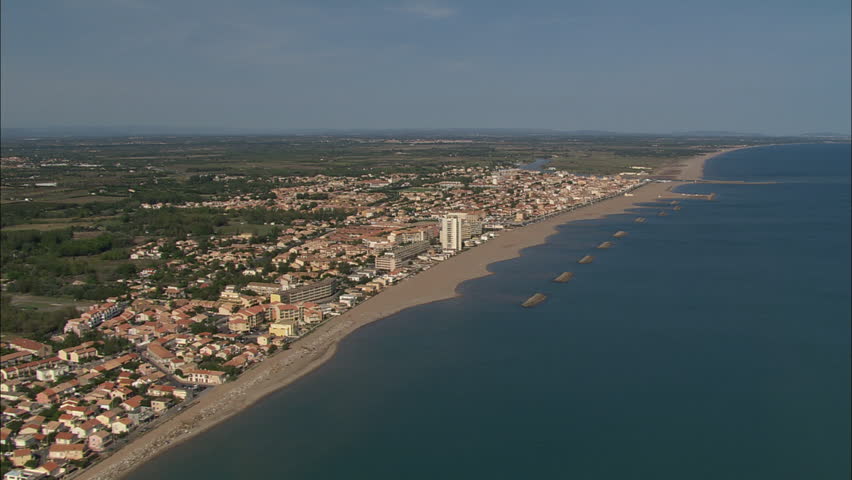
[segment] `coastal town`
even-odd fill
[[[0,366],[3,425],[0,434],[5,480],[72,477],[193,404],[219,385],[232,381],[293,343],[384,290],[482,243],[487,243],[504,232],[616,196],[625,195],[651,181],[642,168],[607,176],[590,176],[545,169],[466,167],[448,167],[439,173],[342,176],[315,175],[270,178],[258,192],[194,202],[145,202],[139,208],[150,211],[196,209],[305,212],[298,218],[265,222],[269,228],[265,234],[247,232],[213,235],[188,235],[180,239],[159,239],[132,246],[128,260],[155,265],[131,270],[118,281],[127,291],[92,305],[42,342],[26,338],[3,338]],[[203,181],[228,182],[230,178],[210,173]]]

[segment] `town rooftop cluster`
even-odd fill
[[[0,437],[4,457],[16,467],[7,478],[60,477],[82,468],[192,404],[204,391],[230,380],[373,295],[468,248],[489,240],[500,232],[633,190],[649,180],[634,173],[602,177],[574,175],[569,173],[471,167],[446,169],[436,174],[404,174],[339,177],[324,176],[272,178],[266,195],[243,195],[194,203],[147,203],[142,208],[193,208],[333,211],[339,214],[312,220],[299,219],[280,226],[272,237],[244,233],[187,238],[173,242],[163,239],[135,246],[129,255],[132,260],[156,259],[161,263],[121,279],[130,293],[95,305],[50,337],[53,346],[20,337],[4,341],[1,361],[3,421]],[[217,279],[222,272],[237,273],[247,281],[216,289]],[[156,282],[166,274],[190,280],[163,287]],[[266,256],[272,260],[260,268],[253,260]],[[227,181],[213,175],[208,181]]]

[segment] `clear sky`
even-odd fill
[[[291,129],[308,128],[535,128],[637,132],[719,130],[782,134],[813,132],[850,133],[850,0],[561,1],[305,1],[238,1],[70,0],[65,2],[4,0],[2,4],[2,126],[7,128],[61,126],[167,126],[201,128]]]

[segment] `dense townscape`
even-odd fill
[[[313,175],[267,179],[267,189],[231,197],[192,201],[151,201],[140,204],[141,210],[195,210],[268,212],[269,233],[189,234],[180,239],[161,238],[127,248],[130,261],[155,260],[156,266],[129,270],[115,281],[125,287],[121,293],[96,304],[41,342],[25,338],[4,338],[2,360],[3,427],[0,436],[7,480],[58,477],[79,471],[195,401],[209,389],[230,380],[373,295],[456,254],[496,237],[500,232],[633,190],[650,180],[642,168],[606,177],[516,168],[449,167],[435,173],[344,176]],[[198,181],[228,182],[223,175],[207,174]],[[290,218],[279,212],[303,212]]]

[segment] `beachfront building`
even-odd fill
[[[331,297],[335,293],[336,281],[333,277],[325,280],[300,287],[288,290],[282,293],[281,300],[284,303],[310,302]]]
[[[463,249],[464,241],[476,236],[481,235],[482,229],[481,215],[472,213],[451,213],[441,218],[441,227],[440,238],[442,249],[447,250],[459,251]]]
[[[225,379],[225,372],[219,371],[194,369],[184,372],[184,378],[190,383],[200,385],[218,385],[224,383]]]
[[[391,271],[395,270],[404,263],[414,257],[424,252],[429,248],[429,241],[420,241],[396,247],[381,255],[376,257],[375,265],[377,270],[382,270]]]
[[[270,324],[269,330],[269,334],[273,336],[284,337],[292,337],[296,336],[295,322],[291,321],[281,321]]]

